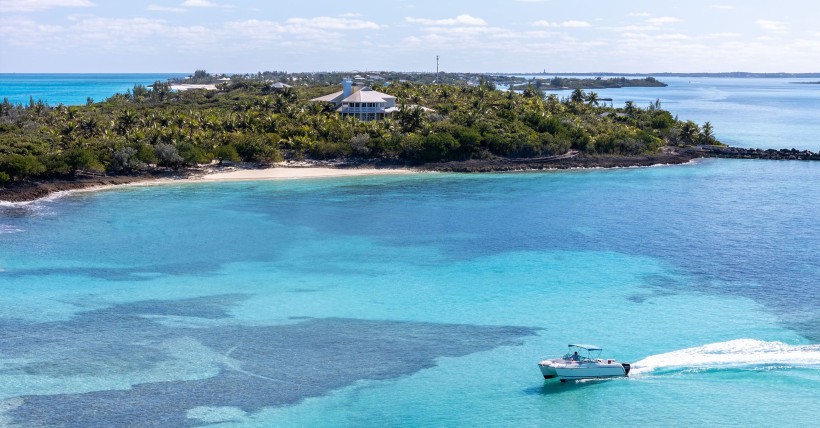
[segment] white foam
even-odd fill
[[[3,234],[18,233],[23,231],[24,230],[10,225],[0,224],[0,234]]]
[[[772,367],[787,368],[820,368],[820,345],[791,345],[777,341],[770,342],[752,339],[737,339],[729,341],[716,343],[649,356],[633,364],[631,374],[647,374],[656,372],[696,369],[752,369]]]

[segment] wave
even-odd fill
[[[5,201],[0,201],[0,207],[13,208],[28,207],[40,205],[44,202],[49,202],[57,200],[73,193],[85,190],[92,190],[97,188],[93,187],[91,188],[77,189],[63,190],[54,192],[37,199],[24,201],[15,202]]]
[[[777,341],[770,342],[752,339],[737,339],[729,341],[716,343],[649,356],[632,364],[630,375],[641,375],[689,371],[719,370],[725,369],[754,370],[796,368],[820,368],[820,345],[791,345]]]
[[[0,234],[6,234],[23,232],[23,229],[18,228],[13,226],[4,224],[0,224]]]

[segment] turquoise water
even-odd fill
[[[0,205],[0,426],[435,426],[771,426],[813,426],[820,417],[820,291],[820,227],[820,206],[814,198],[820,165],[815,162],[704,160],[688,165],[654,168],[470,175],[440,174],[145,186],[72,194],[32,203]],[[543,380],[535,363],[543,357],[562,354],[569,342],[590,342],[604,347],[604,355],[633,363],[634,373],[626,379],[562,384]]]
[[[98,73],[82,74],[43,74],[21,73],[0,73],[0,99],[7,98],[11,103],[27,105],[32,97],[35,101],[42,100],[53,106],[60,104],[69,105],[77,105],[86,104],[88,96],[97,101],[101,101],[117,93],[124,93],[138,84],[149,86],[158,80],[163,81],[176,77],[186,77],[185,73],[117,74],[102,74]]]
[[[787,425],[807,425],[816,420],[820,366],[818,303],[820,206],[809,199],[820,164],[793,162],[711,160],[685,166],[593,171],[475,175],[421,174],[402,176],[142,187],[71,195],[56,200],[2,207],[0,245],[0,333],[7,344],[0,355],[0,396],[6,422],[37,421],[49,425],[94,408],[77,426],[123,425],[136,414],[146,425],[191,425],[226,420],[226,426],[543,425],[546,421],[579,420],[606,426],[720,424],[767,425],[774,418]],[[572,340],[601,344],[608,355],[636,363],[636,374],[628,379],[570,385],[543,381],[534,362],[561,351]]]

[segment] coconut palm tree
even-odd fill
[[[679,137],[683,143],[688,144],[694,144],[698,141],[700,134],[700,130],[697,124],[691,121],[687,121],[681,125]]]
[[[711,144],[715,142],[713,126],[708,120],[702,125],[700,135],[700,140],[705,144]]]
[[[580,88],[576,88],[572,93],[570,97],[570,99],[573,103],[578,104],[579,104],[583,103],[585,98],[585,94]]]
[[[598,106],[599,104],[600,99],[597,93],[595,92],[590,92],[588,93],[587,93],[585,98],[588,106]]]

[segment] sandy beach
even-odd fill
[[[281,164],[268,168],[248,168],[240,166],[220,167],[212,164],[201,169],[195,169],[177,172],[169,172],[164,176],[143,175],[139,176],[87,177],[74,180],[57,180],[53,181],[20,183],[19,185],[0,189],[0,203],[27,203],[33,201],[72,193],[105,190],[126,186],[145,186],[209,182],[301,179],[406,174],[417,172],[408,168],[337,168],[330,166],[318,166],[310,162]]]
[[[262,180],[291,179],[334,177],[343,177],[377,175],[409,174],[415,171],[405,168],[389,168],[385,169],[367,168],[337,168],[317,166],[280,166],[278,167],[260,169],[228,168],[213,169],[200,176],[192,177],[191,181],[239,181]],[[178,182],[176,179],[170,182]]]
[[[197,89],[216,90],[216,84],[175,84],[170,86],[172,90],[183,91],[193,89]]]

